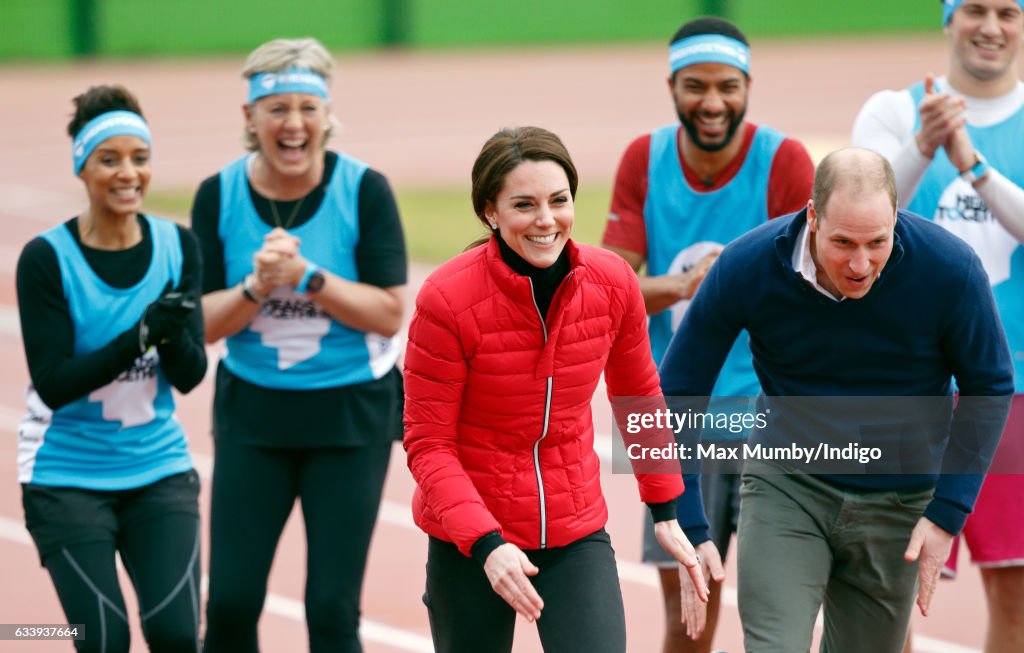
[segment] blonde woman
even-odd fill
[[[277,39],[253,50],[243,69],[249,96],[243,110],[248,153],[202,183],[194,201],[193,222],[206,263],[203,301],[208,342],[226,338],[226,353],[218,369],[214,405],[215,464],[212,497],[210,583],[205,651],[257,652],[257,624],[265,597],[267,577],[281,532],[297,498],[302,507],[307,543],[306,613],[311,651],[359,651],[359,602],[368,548],[377,513],[392,442],[400,431],[401,381],[395,365],[406,275],[405,247],[396,205],[386,179],[359,160],[324,148],[334,125],[329,94],[333,64],[327,51],[314,39]]]

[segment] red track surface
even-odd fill
[[[397,185],[467,185],[471,162],[481,143],[500,125],[538,124],[560,132],[577,162],[583,183],[610,180],[622,150],[635,135],[669,121],[673,115],[664,84],[666,52],[659,45],[584,49],[478,53],[354,54],[342,60],[334,86],[335,110],[345,127],[333,145],[371,162]],[[0,516],[0,623],[58,623],[64,621],[54,592],[23,527],[15,460],[16,432],[27,377],[17,328],[13,277],[18,251],[34,234],[75,214],[85,202],[80,183],[70,173],[69,141],[63,132],[73,96],[93,83],[122,82],[138,94],[154,131],[154,187],[191,187],[240,153],[242,84],[237,75],[241,60],[161,61],[0,68],[0,143],[4,155],[0,162],[0,332]],[[906,86],[930,71],[942,71],[946,56],[942,39],[833,41],[821,40],[791,44],[754,42],[751,116],[806,141],[816,155],[846,142],[856,110],[873,90]],[[364,602],[366,651],[430,651],[425,610],[421,604],[426,538],[412,525],[408,507],[413,485],[400,448],[396,447],[370,560]],[[637,565],[642,511],[632,478],[604,473],[603,481],[611,512],[609,529],[620,560],[631,652],[657,651],[663,623],[654,572]],[[261,625],[264,651],[302,651],[306,645],[301,613],[304,555],[301,523],[297,517],[287,525],[270,582],[271,597]],[[942,584],[930,618],[916,620],[919,650],[961,652],[980,649],[984,627],[984,602],[977,574],[968,567],[955,584]],[[201,471],[207,472],[211,451],[209,420],[211,384],[208,380],[178,405]],[[742,649],[734,595],[729,589],[717,646],[734,652]],[[0,643],[0,651],[68,651],[68,643]],[[522,627],[515,651],[540,651],[533,627]],[[595,401],[596,425],[609,425],[607,403],[600,394]],[[415,265],[408,303],[428,269]],[[577,219],[602,220],[602,215],[577,215]],[[146,650],[138,636],[132,651]],[[205,493],[202,513],[209,514]],[[727,584],[734,587],[735,568]]]

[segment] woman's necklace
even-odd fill
[[[304,194],[296,203],[287,219],[283,224],[277,208],[277,203],[272,199],[268,198],[270,205],[272,214],[274,218],[276,226],[287,231],[290,227],[298,215],[302,205],[306,197]]]
[[[276,203],[273,199],[267,197],[276,226],[287,231],[298,216],[302,205],[308,193],[298,199],[286,221],[282,222]],[[250,174],[255,174],[255,165],[261,161],[259,155],[253,158],[253,169]]]

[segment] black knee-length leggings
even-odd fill
[[[68,623],[85,625],[85,638],[74,643],[78,653],[128,653],[130,645],[129,622],[114,559],[119,554],[136,591],[143,633],[151,653],[196,653],[199,649],[200,585],[200,533],[197,503],[199,481],[195,471],[171,476],[143,488],[121,491],[95,491],[25,485],[24,499],[27,521],[55,587]]]
[[[537,626],[544,650],[553,653],[624,653],[626,649],[624,608],[614,555],[608,535],[603,529],[563,547],[523,551],[541,571],[530,579],[545,604]],[[516,613],[492,588],[480,564],[471,558],[462,555],[454,544],[431,537],[428,548],[426,592],[423,601],[427,605],[435,651],[439,653],[509,653],[512,649]]]
[[[360,599],[369,544],[376,519],[390,454],[390,442],[353,448],[265,448],[217,439],[212,490],[210,578],[204,651],[208,653],[258,653],[257,625],[266,596],[268,575],[280,535],[297,497],[300,501],[306,529],[307,551],[305,602],[310,652],[361,653],[359,637]]]

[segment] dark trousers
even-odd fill
[[[529,558],[541,571],[530,580],[545,603],[537,626],[544,650],[553,653],[622,653],[626,650],[625,618],[615,558],[608,534],[603,529],[566,546],[550,549],[525,551]],[[423,600],[427,606],[435,650],[439,653],[507,653],[511,651],[516,613],[492,588],[480,564],[471,558],[463,556],[453,544],[431,537],[428,548],[426,593]]]
[[[301,503],[306,532],[307,550],[305,605],[311,652],[358,653],[362,651],[359,639],[360,600],[368,549],[378,510],[390,454],[390,443],[356,448],[264,448],[217,439],[212,490],[210,579],[204,651],[208,653],[254,653],[258,651],[257,625],[267,592],[267,580],[278,541],[297,497]]]
[[[136,591],[143,632],[150,651],[157,653],[196,653],[199,648],[199,617],[200,543],[197,501],[199,486],[198,478],[194,471],[167,477],[145,487],[121,491],[99,491],[26,485],[22,490],[27,522],[57,592],[68,623],[85,625],[85,639],[74,642],[77,652],[126,653],[131,648],[128,619],[114,558],[119,553]]]

